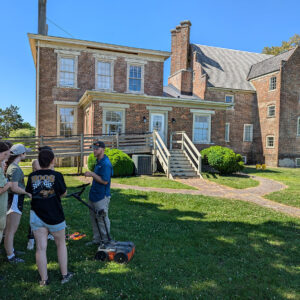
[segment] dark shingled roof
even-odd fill
[[[208,76],[208,87],[215,87],[244,90],[255,90],[251,83],[246,79],[251,66],[272,56],[264,54],[228,49],[194,44],[192,44],[192,47],[193,52],[196,52],[196,60],[201,64],[204,71]]]
[[[272,72],[277,71],[280,69],[281,61],[287,61],[293,53],[294,52],[296,48],[292,49],[275,56],[271,57],[252,66],[249,72],[247,79],[250,80],[256,77],[258,77]]]

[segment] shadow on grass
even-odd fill
[[[243,173],[251,174],[254,173],[257,175],[259,175],[259,173],[268,173],[273,174],[271,173],[276,174],[276,173],[278,174],[282,172],[278,171],[277,171],[273,169],[273,170],[268,169],[262,170],[258,170],[255,168],[249,168],[245,167],[243,171]]]
[[[62,288],[57,280],[44,290],[36,288],[36,273],[33,254],[28,260],[31,264],[19,265],[15,267],[4,265],[6,274],[16,280],[1,282],[0,299],[15,299],[19,292],[27,298],[35,299],[60,297],[66,299],[184,299],[202,298],[207,299],[230,299],[234,298],[257,299],[285,298],[285,294],[299,295],[299,270],[300,256],[299,237],[300,233],[299,224],[283,221],[267,221],[255,224],[244,221],[228,221],[224,218],[213,216],[215,210],[221,209],[223,201],[199,197],[177,197],[156,193],[146,193],[114,189],[110,209],[113,236],[119,240],[133,240],[136,245],[136,255],[128,265],[117,265],[113,263],[105,263],[92,260],[97,248],[84,246],[85,240],[69,242],[69,259],[71,267],[77,274],[72,281]],[[64,200],[64,207],[68,224],[74,229],[85,232],[91,237],[87,208],[74,199]],[[55,247],[52,242],[49,249],[50,262],[56,261]],[[59,277],[58,268],[50,264],[50,277]],[[191,207],[190,201],[195,201],[195,208]],[[28,228],[22,223],[22,232]],[[82,197],[87,198],[88,190]]]

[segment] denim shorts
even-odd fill
[[[46,228],[50,231],[48,232],[56,232],[62,230],[66,228],[66,222],[64,221],[58,224],[53,225],[49,225],[42,221],[36,214],[33,210],[30,210],[30,222],[31,230],[33,231],[37,230],[41,228]]]

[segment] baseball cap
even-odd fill
[[[23,144],[16,144],[14,145],[10,148],[10,152],[15,155],[19,155],[27,152],[30,152],[31,150],[30,148],[26,148]]]
[[[91,147],[92,149],[105,148],[105,146],[104,142],[100,141],[98,141],[94,143],[93,144]]]

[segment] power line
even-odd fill
[[[46,19],[51,23],[64,32],[73,38],[75,38],[73,35],[68,32],[58,25],[53,21],[47,17]]]

